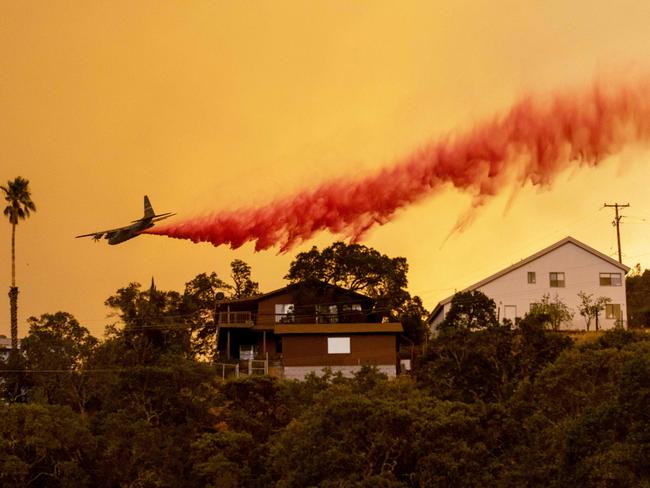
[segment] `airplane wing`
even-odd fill
[[[171,213],[160,214],[155,216],[152,220],[152,222],[157,222],[165,219],[170,217],[174,215],[176,215],[176,213],[173,213],[169,212]]]
[[[149,218],[151,218],[151,222],[156,222],[162,220],[163,220],[174,215],[176,215],[176,213],[168,212],[170,213],[166,213],[155,215],[152,217],[143,218],[132,221],[130,222],[132,223],[136,223],[140,222]]]
[[[104,236],[106,236],[106,238],[110,238],[113,234],[119,231],[126,229],[128,227],[122,227],[120,228],[112,229],[108,230],[100,231],[95,232],[76,236],[76,238],[87,237],[92,237],[95,241],[99,240]]]

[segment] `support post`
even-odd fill
[[[615,209],[615,219],[611,224],[616,227],[617,240],[618,252],[618,257],[619,263],[623,264],[622,263],[621,241],[620,238],[620,221],[623,216],[619,214],[619,208],[625,208],[630,207],[629,203],[627,204],[617,204],[619,203],[611,204],[606,204],[605,202],[604,207],[609,207]]]

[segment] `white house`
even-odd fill
[[[507,268],[502,270],[467,288],[462,291],[480,291],[495,301],[498,316],[501,320],[522,317],[547,293],[552,300],[557,296],[575,313],[572,322],[563,325],[563,329],[586,330],[585,319],[579,313],[579,292],[590,294],[595,298],[603,296],[612,299],[599,318],[599,329],[612,329],[618,324],[625,326],[627,322],[625,276],[630,268],[602,253],[571,237],[566,237],[560,241]],[[453,295],[438,303],[428,320],[433,333],[450,308]]]
[[[11,338],[10,338],[3,334],[0,334],[0,359],[6,361],[10,355],[11,349]],[[18,347],[19,349],[22,341],[18,338]]]

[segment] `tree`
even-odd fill
[[[216,293],[222,291],[239,298],[259,293],[258,284],[250,279],[251,267],[242,260],[236,260],[231,263],[234,286],[219,278],[216,273],[201,273],[185,284],[185,288],[182,294],[175,291],[164,291],[156,288],[153,281],[149,290],[143,290],[141,284],[134,282],[120,289],[104,303],[114,310],[124,325],[123,330],[111,326],[107,331],[114,347],[126,347],[128,356],[133,364],[144,364],[155,361],[163,354],[171,352],[187,356],[210,358],[215,350],[216,323],[214,315]]]
[[[521,476],[518,481],[512,480],[504,486],[536,486],[544,484],[551,486],[646,486],[650,478],[648,440],[649,436],[647,403],[650,398],[650,351],[645,334],[631,334],[627,331],[607,331],[603,337],[610,336],[605,342],[599,340],[566,350],[555,362],[547,367],[532,384],[525,385],[511,404],[513,412],[525,413],[519,420],[521,437],[520,444],[508,458],[508,462]],[[623,335],[628,336],[621,348],[611,346],[611,338]]]
[[[503,443],[499,433],[502,423],[493,407],[480,404],[469,405],[437,400],[418,388],[409,380],[386,381],[376,378],[367,389],[365,379],[356,379],[331,385],[317,396],[313,403],[269,441],[269,455],[265,458],[266,468],[272,478],[265,484],[290,488],[310,486],[329,487],[359,487],[402,488],[410,486],[496,486],[491,469]]]
[[[191,335],[191,346],[193,354],[204,357],[211,357],[215,351],[215,341],[217,330],[214,314],[216,293],[223,292],[229,294],[231,298],[244,298],[260,294],[258,283],[251,280],[251,267],[245,262],[241,260],[233,260],[231,264],[233,286],[219,278],[215,272],[208,273],[201,273],[185,284],[185,288],[177,312],[179,324],[189,327]]]
[[[259,284],[251,280],[251,267],[244,261],[238,259],[231,261],[231,277],[234,284],[232,296],[234,298],[244,298],[254,296],[259,294]]]
[[[131,283],[126,287],[119,289],[116,294],[108,298],[104,304],[116,310],[118,316],[124,324],[124,330],[113,328],[109,330],[111,338],[122,341],[127,349],[134,354],[133,360],[135,364],[148,364],[157,361],[161,355],[170,352],[187,355],[191,354],[190,339],[191,335],[190,328],[181,312],[182,296],[176,291],[160,291],[156,289],[152,279],[152,285],[148,291],[142,291],[139,283]]]
[[[251,434],[247,432],[220,431],[205,433],[191,444],[192,483],[187,483],[196,486],[202,486],[208,488],[238,488],[244,486],[251,486],[251,472],[250,466],[255,463],[254,457],[256,446]]]
[[[0,405],[0,462],[2,466],[0,473],[0,485],[8,487],[73,487],[98,486],[91,478],[90,461],[95,455],[94,439],[82,419],[67,407],[33,404],[18,404]]]
[[[284,277],[292,283],[320,281],[361,293],[378,300],[381,307],[387,310],[394,310],[398,308],[410,297],[406,290],[408,265],[404,257],[391,258],[374,249],[358,244],[348,244],[341,242],[336,242],[320,252],[315,245],[310,251],[299,253],[291,264],[288,274]]]
[[[626,291],[628,323],[629,327],[645,327],[650,325],[650,270],[641,271],[640,265],[637,264],[632,273],[626,277]]]
[[[8,203],[3,212],[8,219],[12,227],[11,247],[12,251],[12,280],[9,293],[10,301],[11,331],[12,352],[17,350],[17,339],[18,335],[17,326],[17,308],[18,288],[15,281],[15,234],[16,226],[20,220],[24,220],[29,217],[31,211],[36,211],[35,205],[31,199],[29,187],[29,181],[19,176],[12,181],[8,181],[7,186],[0,186],[0,188],[5,195],[5,199]]]
[[[419,385],[440,399],[462,401],[468,403],[479,401],[488,402],[502,402],[510,398],[522,380],[535,378],[546,366],[556,360],[561,352],[572,345],[572,340],[564,335],[544,330],[543,326],[535,317],[527,316],[519,322],[519,327],[513,328],[504,326],[484,328],[473,332],[465,328],[452,333],[441,334],[430,342],[426,352],[416,362],[414,373]]]
[[[3,376],[0,379],[0,394],[3,399],[10,403],[24,402],[28,400],[28,395],[33,383],[33,375],[26,372],[27,368],[26,359],[23,354],[10,354],[4,363],[0,358],[0,374]]]
[[[395,321],[405,320],[405,329],[410,339],[417,343],[423,339],[423,318],[427,315],[418,297],[412,297],[406,288],[408,283],[408,263],[404,257],[392,258],[376,250],[360,244],[347,244],[343,242],[336,242],[321,251],[315,245],[310,251],[299,253],[291,264],[289,271],[285,278],[292,283],[301,283],[308,284],[325,283],[337,286],[366,295],[375,300],[375,313]]]
[[[169,353],[162,355],[155,364],[145,365],[116,364],[110,368],[120,370],[114,375],[101,374],[102,381],[108,377],[109,384],[99,411],[93,416],[91,424],[95,433],[99,452],[93,486],[100,487],[129,486],[187,486],[188,459],[191,453],[190,444],[201,433],[212,430],[215,420],[212,410],[218,408],[217,389],[217,378],[212,367],[208,364],[186,359],[181,356]]]
[[[493,299],[490,298],[480,291],[476,290],[456,293],[453,297],[451,302],[450,309],[440,326],[441,331],[468,330],[480,329],[498,325],[498,319],[496,315],[496,305]]]
[[[595,319],[596,332],[599,330],[599,314],[605,309],[606,305],[611,302],[611,298],[603,296],[593,299],[593,294],[588,294],[582,291],[577,294],[580,299],[580,303],[578,311],[584,317],[587,331],[590,330],[591,319]]]
[[[190,327],[192,335],[191,341],[194,354],[201,356],[211,356],[215,351],[216,321],[214,316],[215,300],[216,294],[221,291],[231,291],[233,287],[220,279],[215,272],[209,274],[201,273],[185,284],[185,288],[182,298],[182,310],[179,312]]]
[[[419,296],[414,296],[406,301],[401,308],[399,319],[404,329],[404,335],[418,344],[422,343],[426,340],[428,331],[426,324],[426,320],[428,313],[424,307],[422,301]]]
[[[539,302],[532,305],[530,315],[540,316],[546,325],[551,327],[552,330],[557,331],[563,323],[570,321],[573,317],[573,313],[567,305],[556,295],[552,302],[549,294],[544,294]]]
[[[49,403],[68,405],[83,414],[96,386],[92,383],[98,379],[94,375],[85,373],[87,362],[92,355],[98,343],[97,339],[70,314],[65,312],[58,312],[54,314],[43,314],[39,318],[29,317],[30,330],[28,335],[21,343],[29,368],[36,371],[49,371],[49,373],[35,374],[33,378],[33,386],[38,390],[35,394],[43,395]]]

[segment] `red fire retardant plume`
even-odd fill
[[[515,104],[506,114],[478,124],[468,131],[430,143],[386,168],[362,178],[341,178],[258,207],[218,212],[150,229],[147,233],[238,248],[248,241],[255,241],[255,250],[263,250],[278,244],[283,252],[323,230],[340,233],[358,241],[370,227],[387,223],[398,210],[429,197],[449,185],[472,194],[474,208],[506,188],[529,183],[538,186],[549,186],[561,171],[572,165],[597,166],[603,158],[620,150],[624,144],[650,143],[650,83],[645,81],[613,84],[598,83],[586,90],[560,93],[544,98],[527,97]]]

